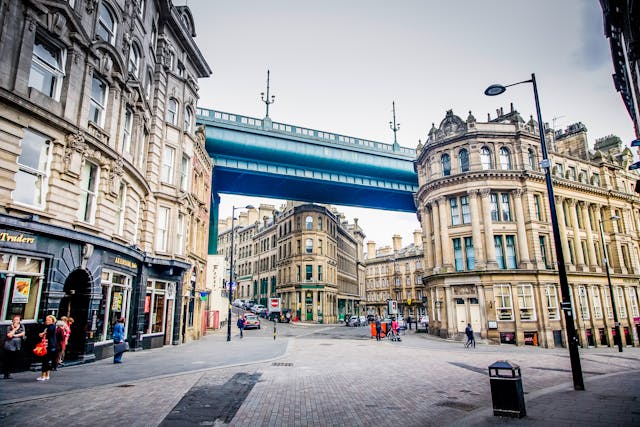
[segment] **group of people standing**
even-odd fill
[[[393,318],[387,328],[387,331],[391,331],[391,333],[395,335],[396,339],[399,340],[399,325],[396,319],[397,318]],[[376,333],[376,340],[379,341],[381,340],[382,330],[382,323],[379,316],[375,316],[374,325]]]
[[[64,358],[71,331],[71,326],[74,322],[73,318],[69,317],[63,316],[58,321],[52,314],[45,317],[45,327],[43,331],[39,333],[40,338],[46,339],[46,354],[41,357],[42,361],[41,375],[36,379],[39,381],[45,381],[49,380],[51,371],[56,370],[58,366],[63,365]],[[12,323],[7,330],[3,346],[4,351],[3,370],[3,379],[10,379],[12,374],[16,369],[16,365],[19,358],[23,342],[26,338],[25,328],[22,324],[21,316],[17,315],[12,318]]]

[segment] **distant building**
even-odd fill
[[[556,347],[566,345],[564,320],[544,173],[540,168],[541,153],[537,122],[532,119],[526,121],[513,108],[505,114],[500,108],[497,118],[479,123],[470,112],[465,121],[448,110],[439,127],[433,126],[424,145],[419,144],[416,165],[420,183],[416,201],[423,232],[424,250],[424,281],[427,291],[430,332],[446,338],[462,334],[467,323],[483,338],[495,343]],[[603,245],[607,246],[611,267],[611,275],[624,341],[628,345],[639,345],[640,317],[638,298],[640,278],[640,199],[633,189],[639,174],[627,170],[633,155],[628,148],[622,149],[620,139],[612,136],[596,141],[594,150],[589,149],[586,127],[579,123],[556,133],[547,128],[547,138],[562,243],[579,339],[582,346],[614,346],[612,308],[603,260]],[[601,221],[604,228],[604,243],[598,230]]]
[[[31,346],[38,338],[34,325],[49,314],[75,318],[66,358],[85,360],[107,357],[112,353],[112,330],[117,317],[126,317],[126,335],[133,348],[151,348],[199,337],[202,312],[196,292],[205,289],[206,238],[211,164],[204,150],[204,138],[193,126],[198,93],[197,79],[210,76],[210,69],[194,42],[195,32],[189,7],[174,7],[170,1],[31,1],[3,2],[0,18],[2,22],[0,77],[0,271],[0,324],[8,324],[13,315],[23,316]]]

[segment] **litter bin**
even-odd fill
[[[489,366],[489,374],[494,416],[501,416],[517,418],[521,418],[526,416],[524,397],[520,367],[514,363],[505,360],[498,361]]]

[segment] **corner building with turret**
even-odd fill
[[[479,123],[470,112],[465,121],[449,110],[439,126],[432,126],[425,143],[418,146],[416,168],[419,178],[419,190],[416,195],[417,213],[423,229],[424,275],[431,334],[449,338],[463,333],[468,322],[481,338],[493,343],[553,347],[566,346],[565,319],[561,309],[561,296],[544,170],[540,166],[542,155],[537,121],[524,119],[513,108],[505,114],[501,108],[494,119]],[[580,343],[584,347],[613,346],[616,341],[610,292],[604,260],[603,244],[608,252],[612,286],[624,344],[637,346],[640,329],[639,297],[640,265],[640,199],[634,189],[638,174],[627,170],[633,156],[628,148],[622,149],[620,138],[610,136],[596,141],[592,150],[588,147],[587,128],[579,122],[562,131],[545,130],[563,251],[574,310],[573,315]]]

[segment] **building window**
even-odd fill
[[[545,288],[545,294],[547,302],[547,308],[548,312],[549,320],[560,320],[559,312],[557,292],[555,285],[546,285]]]
[[[463,224],[467,224],[471,222],[470,212],[469,201],[469,197],[467,196],[461,196],[460,198],[460,202],[462,213],[462,222]]]
[[[591,291],[593,310],[593,315],[594,319],[603,319],[602,305],[598,286],[592,286]]]
[[[536,194],[535,193],[534,198],[535,216],[538,221],[542,221],[542,208],[541,199],[540,195]]]
[[[187,106],[186,108],[185,106],[184,117],[184,131],[191,134],[192,130],[193,115],[191,109],[191,108]]]
[[[46,194],[48,186],[48,177],[50,162],[50,140],[46,137],[29,129],[25,129],[24,136],[20,143],[20,154],[17,161],[18,165],[18,171],[15,176],[15,189],[12,193],[12,199],[17,203],[23,204],[39,208],[44,208]]]
[[[459,167],[461,172],[468,172],[469,170],[469,155],[467,150],[465,149],[461,149],[458,156],[459,158]]]
[[[174,165],[175,149],[169,146],[165,146],[163,152],[162,175],[162,180],[164,183],[171,184],[173,183],[173,171]]]
[[[441,156],[441,160],[442,176],[444,177],[449,176],[451,173],[451,164],[450,157],[448,154],[444,154]]]
[[[515,269],[517,265],[515,245],[515,236],[511,235],[502,236],[498,235],[494,237],[495,250],[496,256],[496,260],[499,269]]]
[[[146,334],[161,333],[165,332],[165,321],[167,308],[169,305],[169,300],[173,299],[172,293],[175,293],[175,284],[168,282],[148,280],[147,285],[144,306],[144,313],[145,317],[144,330]]]
[[[184,192],[188,192],[189,176],[189,157],[183,156],[181,161],[180,176],[180,190]]]
[[[311,265],[306,265],[305,268],[305,277],[306,281],[310,281],[312,280],[312,276],[313,266]]]
[[[136,79],[139,78],[140,54],[140,51],[138,47],[135,43],[132,43],[129,54],[128,71],[131,75],[133,75]]]
[[[616,301],[616,308],[618,312],[619,318],[619,319],[623,319],[627,317],[627,313],[625,301],[624,296],[624,292],[622,287],[617,287],[616,290],[616,296],[618,301]]]
[[[132,238],[131,243],[135,245],[137,244],[138,240],[138,235],[140,216],[140,209],[141,209],[139,200],[135,199],[134,200],[133,206],[134,218],[133,225],[134,225]]]
[[[494,293],[496,304],[496,316],[497,320],[504,321],[513,320],[513,310],[510,285],[498,285],[494,287]]]
[[[127,323],[125,323],[125,334],[128,329],[127,326],[128,321],[127,314],[129,310],[131,294],[131,277],[103,268],[101,281],[102,287],[102,296],[99,310],[96,314],[97,323],[96,328],[99,341],[105,341],[113,339],[113,329],[118,319],[124,316]]]
[[[19,315],[24,320],[36,320],[38,316],[42,283],[44,279],[44,270],[45,264],[44,260],[28,256],[21,256],[9,254],[5,252],[0,252],[0,299],[2,303],[0,310],[2,314],[1,320],[11,320],[14,316]]]
[[[180,213],[178,215],[177,227],[176,238],[176,252],[179,256],[184,254],[184,250],[185,244],[184,246],[185,232],[184,234],[185,226],[185,218],[184,214]]]
[[[640,312],[639,312],[637,295],[636,288],[634,287],[629,287],[628,290],[628,296],[629,298],[632,315],[631,317],[640,317]]]
[[[529,148],[528,151],[528,159],[529,165],[532,170],[536,170],[537,169],[537,165],[535,151],[531,148]]]
[[[116,202],[116,212],[115,219],[116,231],[115,229],[117,235],[123,235],[124,229],[125,216],[126,208],[127,186],[123,183],[121,183],[119,188],[118,195]]]
[[[160,252],[166,252],[168,243],[169,224],[170,212],[169,208],[165,207],[159,207],[157,215],[157,222],[156,245],[156,250]]]
[[[490,149],[487,147],[483,147],[481,150],[481,165],[483,170],[488,170],[493,168]]]
[[[449,199],[451,212],[452,225],[459,225],[460,223],[460,217],[457,198],[454,197]]]
[[[599,187],[600,185],[600,177],[598,173],[594,173],[591,180],[593,185]]]
[[[584,286],[580,286],[578,287],[578,291],[580,310],[581,316],[583,320],[589,320],[590,318],[589,307],[587,297],[586,290]]]
[[[490,193],[490,201],[491,217],[493,222],[501,222],[512,221],[512,218],[510,210],[510,199],[508,193]]]
[[[518,304],[520,312],[520,320],[536,320],[535,310],[533,296],[533,290],[532,285],[518,285],[517,289],[518,297]]]
[[[167,122],[172,125],[177,125],[177,121],[178,103],[176,99],[174,98],[170,98],[167,105],[166,122]]]
[[[511,161],[510,152],[506,147],[502,147],[500,150],[500,161],[501,169],[506,170],[510,170],[511,168]]]
[[[305,219],[305,229],[308,230],[313,230],[313,220],[312,216],[307,216]]]
[[[318,281],[322,281],[323,279],[323,272],[322,265],[318,265],[317,272]]]
[[[630,259],[629,248],[627,244],[622,244],[621,247],[622,254],[622,258],[624,266],[628,271],[632,271]]]
[[[305,247],[306,253],[312,253],[313,251],[313,239],[309,238],[305,240]]]
[[[474,270],[475,268],[475,255],[474,250],[473,241],[472,237],[465,237],[464,240],[465,249],[467,270]]]
[[[574,166],[569,166],[568,174],[568,178],[575,181],[577,180],[576,170]]]
[[[323,219],[320,215],[317,219],[317,229],[318,231],[322,231],[323,229]]]
[[[92,82],[92,88],[90,100],[89,115],[89,120],[101,127],[104,127],[106,105],[108,93],[108,85],[102,80],[96,77],[93,77]]]
[[[39,34],[36,34],[32,56],[32,60],[28,86],[36,89],[46,95],[56,100],[59,100],[64,73],[64,66],[66,54],[64,50],[49,41]]]
[[[132,126],[133,118],[133,114],[131,108],[126,108],[125,113],[123,128],[123,133],[122,152],[128,154],[132,153],[131,152]]]
[[[98,12],[98,22],[96,30],[96,35],[106,42],[115,45],[115,37],[116,33],[117,25],[114,13],[111,11],[110,7],[105,4],[105,2],[101,2]]]
[[[539,243],[540,247],[541,259],[544,265],[547,269],[551,268],[548,255],[547,245],[547,241],[546,236],[539,236]]]
[[[454,254],[455,270],[458,271],[463,271],[464,269],[464,263],[462,247],[461,240],[460,238],[454,238],[453,241]]]
[[[92,224],[93,224],[95,219],[95,214],[97,202],[97,192],[99,177],[99,171],[98,166],[86,160],[81,171],[80,192],[80,208],[78,212],[78,220]]]

